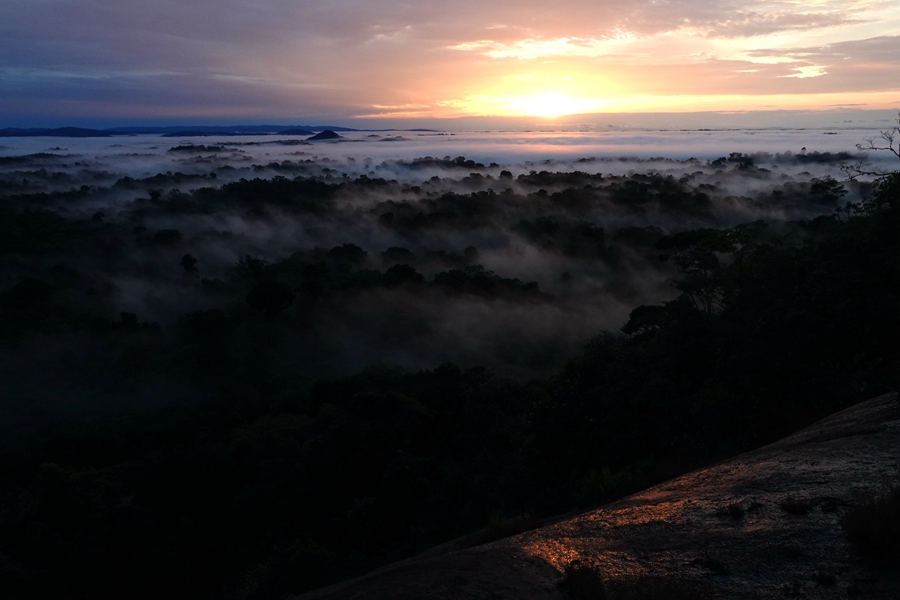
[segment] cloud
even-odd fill
[[[900,55],[895,51],[900,45],[900,35],[839,42],[819,46],[757,49],[746,53],[746,59],[752,63],[780,65],[780,69],[788,68],[791,72],[778,74],[777,77],[798,79],[819,78],[823,79],[822,87],[816,90],[850,91],[855,90],[866,91],[877,90],[886,91],[898,89],[897,79],[889,74],[900,69]]]
[[[819,77],[826,74],[825,67],[817,65],[806,65],[804,66],[791,67],[796,72],[788,75],[782,75],[778,77],[796,78],[800,79],[814,77]]]
[[[738,11],[724,19],[717,19],[695,26],[683,27],[687,31],[693,30],[708,37],[723,37],[730,38],[763,36],[775,33],[822,29],[865,22],[863,20],[845,14],[780,12],[768,13]]]
[[[626,32],[620,32],[606,39],[561,38],[551,39],[523,39],[508,43],[496,42],[492,40],[482,40],[474,42],[466,42],[450,47],[454,50],[479,52],[491,58],[498,59],[512,58],[517,59],[533,59],[558,55],[595,57],[617,53],[626,44],[632,42],[636,39],[634,35]]]
[[[473,0],[402,2],[395,0],[334,0],[316,3],[287,0],[194,0],[190,2],[120,0],[5,0],[0,8],[0,86],[15,93],[14,115],[57,102],[96,107],[94,113],[106,112],[110,102],[120,103],[114,112],[124,114],[130,106],[180,107],[185,114],[199,114],[205,101],[211,113],[287,115],[295,116],[356,115],[371,111],[371,106],[418,106],[424,112],[439,111],[446,99],[483,95],[522,95],[508,83],[532,76],[534,93],[554,91],[576,97],[570,90],[545,89],[559,84],[542,76],[552,71],[576,84],[590,80],[610,94],[663,93],[647,84],[654,65],[679,66],[697,78],[679,80],[680,93],[705,92],[703,82],[716,77],[719,66],[712,59],[749,61],[731,70],[731,76],[777,80],[784,86],[819,65],[827,75],[804,80],[838,81],[833,61],[789,56],[790,49],[819,46],[826,30],[834,52],[844,52],[846,64],[864,64],[872,52],[859,38],[895,38],[900,25],[891,1],[824,0],[815,2],[728,0],[713,3],[699,0],[565,0],[551,4],[530,0],[501,0],[487,4]],[[749,72],[766,59],[757,48],[768,48],[768,57],[785,57],[806,71],[767,69]],[[97,86],[92,94],[75,80],[93,80]],[[603,97],[598,91],[580,90],[582,99]],[[672,85],[653,71],[661,89]]]

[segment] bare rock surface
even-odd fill
[[[525,533],[474,548],[409,559],[363,577],[299,596],[305,599],[561,599],[571,597],[559,585],[567,566],[593,570],[613,591],[617,582],[679,582],[716,598],[900,598],[900,573],[888,570],[872,570],[861,563],[841,531],[840,515],[864,494],[882,490],[890,478],[897,476],[900,463],[900,413],[896,392],[855,405],[789,437],[723,463],[688,474],[591,511]],[[668,597],[663,593],[627,597]]]

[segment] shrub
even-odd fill
[[[787,513],[795,515],[805,515],[812,509],[812,501],[809,499],[804,499],[793,496],[788,496],[779,503],[779,507]]]
[[[717,510],[715,514],[718,516],[726,516],[736,520],[742,519],[746,511],[740,501],[730,503],[724,507]]]
[[[604,582],[602,576],[593,569],[576,562],[566,568],[564,575],[558,584],[575,600],[700,600],[714,597],[708,585],[689,581],[676,577],[647,576],[623,579],[615,579]]]
[[[883,494],[872,494],[848,510],[841,518],[841,525],[844,533],[862,557],[869,563],[882,566],[900,566],[900,482],[895,482]]]
[[[608,596],[602,578],[596,571],[589,567],[578,564],[574,564],[566,567],[563,578],[559,581],[559,587],[567,591],[574,600],[605,600]]]

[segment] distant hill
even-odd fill
[[[182,135],[246,135],[253,134],[260,135],[281,133],[285,131],[300,130],[304,132],[290,135],[308,135],[326,130],[339,131],[356,131],[355,129],[329,125],[318,125],[314,126],[302,125],[251,125],[211,126],[191,125],[187,126],[157,126],[123,127],[111,128],[104,130],[114,134],[165,134],[173,136]]]
[[[113,134],[107,131],[92,129],[73,127],[53,128],[55,129],[39,128],[31,128],[27,129],[13,128],[7,128],[0,130],[0,137],[61,137],[76,138],[99,137],[112,137]]]
[[[198,137],[221,136],[239,136],[262,135],[269,135],[267,134],[262,134],[243,132],[231,132],[227,133],[217,132],[208,132],[202,131],[190,130],[188,131],[181,131],[169,133],[165,133],[160,137],[166,137],[170,138],[179,137]]]
[[[40,136],[77,138],[90,137],[109,137],[123,135],[152,135],[157,134],[167,137],[241,136],[246,135],[285,135],[308,136],[316,134],[361,131],[396,131],[391,129],[366,130],[330,125],[255,125],[209,126],[147,126],[117,127],[102,129],[94,129],[75,127],[47,128],[10,128],[0,129],[0,137],[36,137]],[[412,132],[436,132],[437,130],[417,128],[402,130]],[[338,139],[333,137],[323,137],[318,139]]]
[[[325,130],[307,139],[311,141],[326,140],[339,139],[342,137],[333,130]]]

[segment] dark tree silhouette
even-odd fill
[[[289,285],[285,283],[272,280],[265,280],[254,286],[246,298],[246,303],[256,310],[261,311],[268,317],[283,311],[293,303],[295,296]]]
[[[329,255],[340,263],[345,264],[358,265],[362,263],[366,260],[367,252],[355,244],[350,243],[346,243],[340,246],[337,246],[329,250]]]
[[[900,112],[898,112],[897,125],[889,129],[880,131],[878,138],[867,138],[864,144],[856,144],[857,149],[862,152],[875,151],[888,151],[900,160]],[[865,160],[860,160],[852,164],[841,166],[841,170],[846,174],[848,180],[854,180],[861,176],[874,176],[880,179],[889,176],[892,172],[878,167],[874,168],[866,164]]]
[[[39,309],[48,304],[51,299],[54,289],[53,287],[39,280],[29,277],[27,277],[8,290],[0,294],[0,306],[4,309],[13,311],[20,310],[32,310]]]
[[[264,269],[269,263],[264,259],[249,255],[244,255],[238,262],[236,269],[240,274],[248,275],[254,279],[261,279]]]
[[[187,276],[196,275],[198,272],[197,266],[198,260],[190,254],[185,254],[182,258],[180,262],[180,266],[184,269],[184,274]]]
[[[424,282],[424,277],[412,267],[406,264],[396,264],[387,270],[384,275],[387,285],[396,285],[404,283],[419,283]]]

